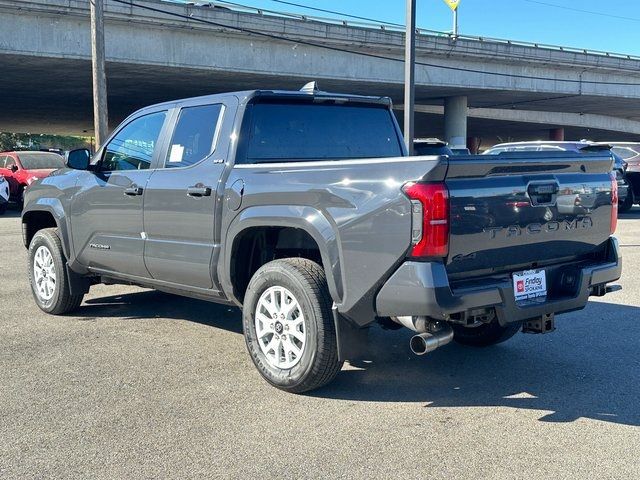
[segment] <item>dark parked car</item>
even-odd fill
[[[455,154],[448,145],[447,142],[445,142],[436,138],[418,138],[413,141],[415,155],[427,156],[428,155],[445,155],[452,156]]]
[[[414,151],[416,155],[447,155],[451,156],[458,155],[468,155],[470,154],[469,150],[465,148],[464,149],[456,148],[458,149],[453,149],[448,146],[448,143],[436,138],[419,138],[414,140]]]
[[[620,156],[627,164],[625,175],[631,185],[635,203],[640,203],[640,143],[634,142],[611,142],[613,152]]]
[[[27,190],[22,220],[31,288],[38,307],[57,315],[77,309],[92,284],[135,284],[181,295],[242,307],[246,347],[258,371],[272,385],[291,392],[305,392],[330,382],[340,370],[344,360],[359,358],[367,345],[367,327],[378,321],[402,325],[414,331],[409,347],[419,355],[455,340],[468,345],[493,345],[519,332],[544,333],[554,330],[554,314],[583,308],[591,295],[604,296],[622,273],[617,241],[612,237],[617,221],[617,184],[611,175],[612,159],[608,151],[587,156],[571,152],[533,155],[408,157],[389,99],[303,91],[247,91],[174,101],[140,109],[124,121],[91,159],[87,150],[70,151],[66,168],[38,181]],[[566,198],[590,203],[585,211],[559,211]]]
[[[628,176],[627,169],[627,163],[621,155],[609,143],[593,142],[585,140],[579,141],[538,141],[505,143],[496,145],[482,153],[488,155],[497,155],[506,152],[548,152],[571,151],[582,153],[591,153],[605,151],[610,151],[614,159],[614,171],[618,185],[619,201],[619,211],[623,213],[629,211],[640,196],[635,195],[631,185],[631,180]]]

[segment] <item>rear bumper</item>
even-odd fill
[[[483,308],[494,308],[497,316],[501,324],[535,318],[546,314],[567,312],[584,308],[590,295],[595,294],[603,295],[605,284],[618,280],[621,275],[622,265],[617,239],[610,237],[608,249],[608,257],[604,262],[587,264],[583,262],[577,265],[562,265],[546,267],[549,296],[545,303],[516,304],[510,275],[485,279],[470,286],[455,289],[451,288],[445,268],[442,263],[408,261],[402,264],[384,285],[376,297],[376,312],[378,316],[426,316],[436,319],[449,319],[450,315],[464,314]],[[566,279],[567,274],[576,278],[571,289],[557,287],[560,281]],[[561,290],[566,293],[555,293]]]

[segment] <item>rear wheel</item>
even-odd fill
[[[291,258],[273,261],[261,267],[252,278],[245,294],[243,309],[243,326],[248,351],[258,371],[273,386],[292,393],[300,393],[318,388],[333,380],[343,365],[338,359],[336,335],[331,309],[332,300],[328,290],[324,270],[317,264],[307,259]]]
[[[77,308],[81,302],[84,295],[71,295],[65,266],[66,262],[60,238],[55,227],[37,231],[30,244],[29,251],[29,278],[33,295],[36,302],[40,309],[51,314],[61,314],[69,312]]]
[[[625,213],[629,211],[633,206],[635,202],[635,197],[632,186],[630,184],[629,186],[628,193],[624,201],[620,204],[618,208],[618,212],[623,213]]]
[[[461,344],[480,347],[493,345],[501,343],[511,338],[521,329],[522,323],[518,322],[510,323],[505,326],[500,325],[496,318],[492,322],[474,326],[452,325],[454,332],[454,340]]]

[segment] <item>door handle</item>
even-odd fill
[[[211,189],[210,187],[202,186],[190,186],[187,190],[187,195],[193,197],[199,197],[210,196],[211,194]]]
[[[143,194],[143,188],[136,185],[131,186],[124,189],[124,195],[131,196],[138,196]]]

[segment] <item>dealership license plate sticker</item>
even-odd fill
[[[513,274],[513,285],[515,300],[519,301],[535,299],[542,299],[547,296],[546,275],[544,270],[529,270],[527,271],[519,272]]]

